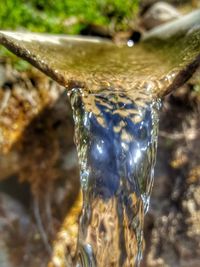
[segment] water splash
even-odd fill
[[[154,102],[147,93],[138,93],[133,96],[127,91],[103,89],[99,91],[91,92],[80,89],[73,89],[70,93],[71,102],[73,109],[76,129],[75,136],[80,164],[81,180],[83,195],[83,207],[79,227],[78,254],[78,261],[77,266],[120,267],[125,267],[138,266],[142,258],[143,244],[143,226],[144,214],[148,209],[150,192],[152,187],[157,141],[157,136],[158,118],[157,114],[158,102]]]

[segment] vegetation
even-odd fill
[[[127,28],[128,22],[133,19],[134,15],[137,13],[139,0],[77,0],[31,0],[0,0],[0,30],[26,30],[34,32],[62,33],[71,34],[78,34],[89,24],[93,24],[107,26],[113,24],[116,30]],[[1,46],[0,49],[0,57],[8,58],[9,56],[14,67],[21,71],[27,69],[28,63],[24,62],[13,55]]]
[[[124,27],[130,19],[132,19],[138,8],[138,4],[139,0],[81,0],[74,1],[74,0],[31,0],[27,1],[23,0],[1,0],[0,7],[0,25],[1,29],[26,29],[32,31],[39,32],[62,33],[78,34],[88,23],[92,23],[102,25],[107,25],[114,22],[117,27]]]

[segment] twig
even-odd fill
[[[42,222],[40,214],[39,205],[38,197],[36,196],[34,196],[33,205],[34,210],[34,214],[36,221],[37,226],[41,236],[43,242],[45,246],[47,251],[49,254],[50,256],[52,253],[52,249],[49,243],[49,241],[45,230]]]
[[[7,106],[8,104],[9,99],[10,99],[11,92],[8,88],[7,91],[6,89],[1,103],[0,104],[0,115],[2,113]]]

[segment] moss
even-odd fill
[[[118,0],[81,0],[77,1],[69,0],[60,1],[58,0],[54,1],[50,0],[47,1],[43,0],[32,0],[28,1],[14,0],[3,0],[0,5],[4,8],[0,8],[0,21],[1,29],[19,29],[21,28],[33,31],[39,32],[62,33],[67,33],[78,34],[83,27],[85,23],[91,23],[107,25],[113,20],[115,21],[117,25],[124,24],[128,20],[132,19],[138,8],[138,4],[139,0],[128,0],[124,1]],[[77,19],[73,26],[67,27],[65,21],[73,16],[77,18]]]
[[[136,15],[138,8],[139,0],[128,0],[124,1],[118,0],[80,0],[76,1],[72,0],[65,0],[61,1],[57,0],[31,0],[27,1],[23,0],[2,0],[0,4],[0,20],[1,30],[26,30],[34,32],[45,32],[59,34],[59,33],[72,34],[78,34],[89,24],[94,24],[107,26],[114,23],[116,30],[128,28],[128,22]],[[21,60],[14,57],[0,46],[0,57],[9,57],[19,70],[24,70],[29,67],[27,64],[21,63]]]

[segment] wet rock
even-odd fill
[[[166,41],[173,37],[178,39],[178,36],[184,36],[191,39],[193,35],[199,36],[199,32],[200,18],[200,9],[193,11],[179,18],[164,24],[156,27],[144,33],[143,38],[141,39],[146,40],[155,39],[164,40]]]
[[[157,26],[172,20],[179,18],[181,15],[173,6],[167,3],[163,2],[158,2],[154,4],[144,13],[144,14],[141,20],[141,26],[145,28],[147,30],[151,29]]]

